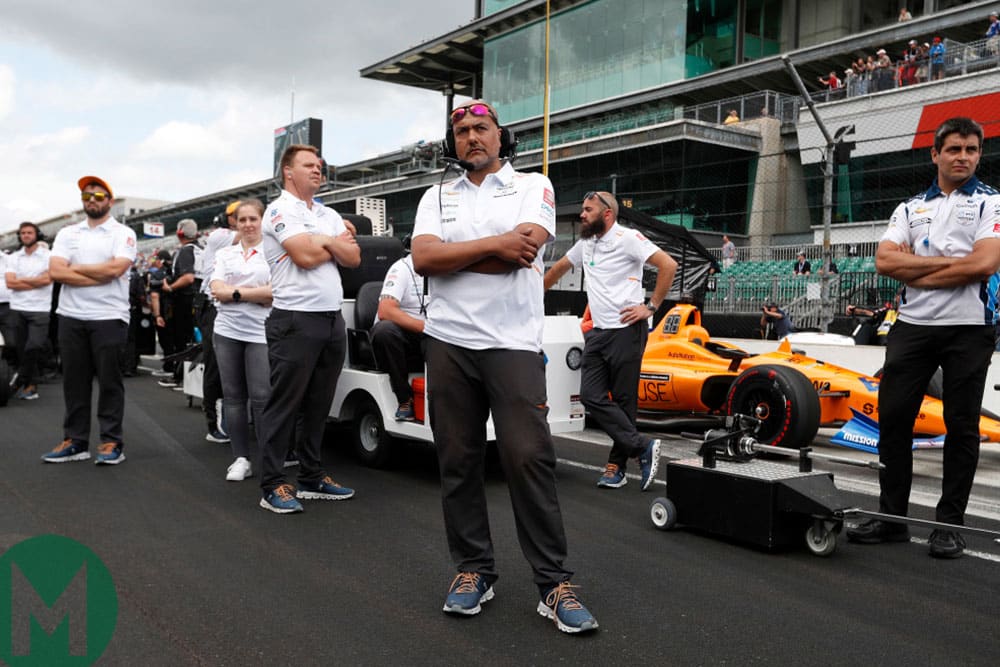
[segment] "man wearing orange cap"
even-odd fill
[[[62,443],[41,458],[47,463],[59,463],[89,459],[90,418],[93,378],[97,378],[99,391],[97,411],[99,423],[100,444],[95,462],[100,465],[114,465],[124,461],[122,427],[124,408],[124,386],[118,357],[126,343],[130,314],[128,271],[136,258],[136,236],[134,231],[118,222],[111,214],[113,197],[111,187],[97,176],[85,176],[78,181],[86,220],[62,228],[56,237],[50,256],[49,272],[52,279],[62,284],[57,311],[59,321],[58,336],[62,362],[65,411]]]
[[[216,217],[219,228],[214,230],[208,237],[201,255],[201,289],[195,303],[198,326],[202,335],[203,354],[202,359],[204,364],[202,393],[203,397],[202,404],[207,423],[207,432],[205,439],[211,442],[228,443],[229,439],[222,422],[221,402],[223,398],[222,387],[212,341],[216,314],[215,302],[211,294],[210,281],[215,264],[215,256],[218,251],[239,242],[239,237],[236,231],[236,218],[235,213],[241,202],[237,200],[230,203],[223,213]]]

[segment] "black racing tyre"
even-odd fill
[[[730,388],[726,403],[728,415],[740,414],[758,417],[762,421],[754,436],[761,444],[793,448],[799,448],[810,445],[818,430],[821,412],[818,394],[810,381],[796,369],[774,365],[760,365],[746,370],[737,377]]]
[[[367,466],[377,468],[384,467],[390,461],[394,444],[392,436],[386,432],[382,416],[377,404],[370,398],[365,398],[356,411],[352,426],[352,432],[355,452],[361,461]]]
[[[0,358],[0,407],[6,406],[8,402],[11,392],[11,388],[10,384],[11,380],[11,371],[6,361]]]

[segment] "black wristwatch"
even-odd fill
[[[234,290],[232,294],[232,298],[233,302],[240,302],[242,297],[240,292],[238,289]]]
[[[651,313],[655,313],[658,307],[654,307],[651,303],[646,303],[645,306]]]

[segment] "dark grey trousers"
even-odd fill
[[[265,324],[270,369],[271,393],[263,412],[258,433],[262,433],[261,446],[261,487],[266,493],[284,483],[283,467],[286,456],[295,439],[296,417],[301,413],[302,434],[297,445],[300,481],[317,482],[326,475],[320,461],[325,424],[342,368],[346,350],[346,336],[344,322],[339,311],[307,312],[273,309]]]
[[[648,438],[640,434],[636,427],[638,384],[642,358],[648,334],[647,321],[641,321],[620,329],[593,329],[585,334],[585,344],[581,372],[581,401],[598,424],[612,439],[613,443],[608,462],[616,464],[624,472],[629,458],[638,457],[648,444]]]
[[[60,315],[58,336],[62,361],[65,411],[63,436],[85,446],[89,443],[93,379],[97,378],[99,390],[97,412],[101,443],[112,442],[123,444],[124,386],[119,360],[121,352],[127,341],[128,324],[121,320],[80,320]]]
[[[509,350],[470,350],[427,338],[427,355],[431,426],[439,459],[444,519],[450,553],[458,571],[479,572],[491,582],[498,578],[488,518],[484,474],[487,418],[492,410],[500,461],[506,477],[520,546],[534,573],[534,580],[541,591],[570,578],[572,573],[562,566],[568,552],[555,481],[555,453],[547,421],[548,413],[544,361],[540,353]]]

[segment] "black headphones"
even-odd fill
[[[513,161],[517,155],[517,140],[513,131],[506,127],[499,126],[501,143],[500,147],[499,156],[501,159],[505,158]],[[453,129],[449,125],[443,144],[443,157],[458,160]]]
[[[36,242],[41,242],[47,240],[44,234],[38,225],[32,222],[24,222],[19,224],[18,231],[18,240],[20,244],[19,234],[21,229],[25,226],[29,226],[33,228],[36,234]]]

